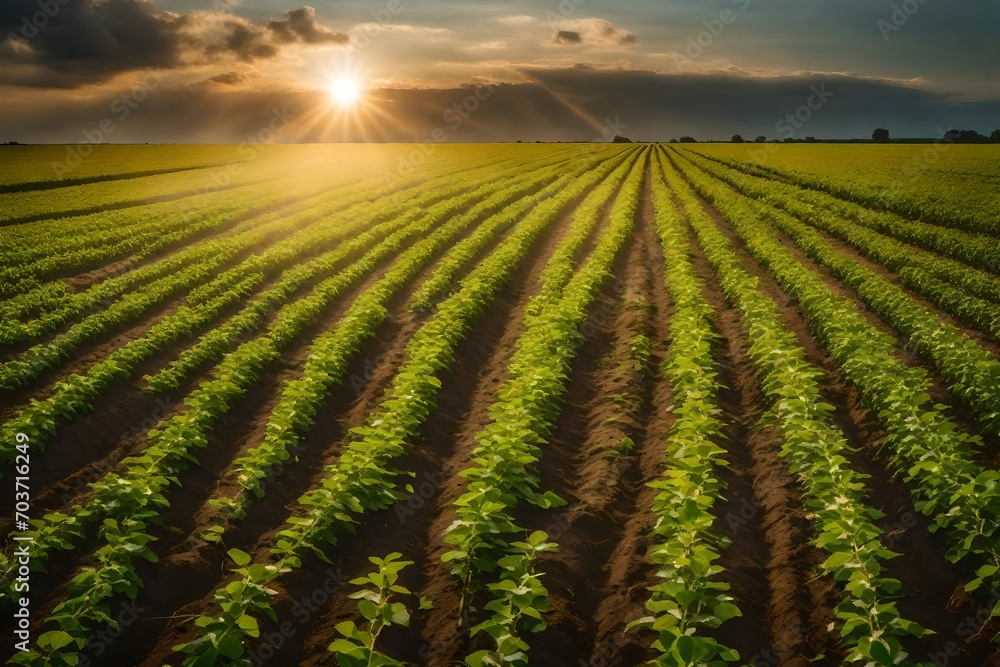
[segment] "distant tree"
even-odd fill
[[[755,139],[756,144],[757,143],[765,143],[767,140],[766,136],[762,135],[758,135]]]
[[[992,139],[985,136],[974,130],[949,130],[943,138],[950,143],[986,143]]]
[[[731,139],[731,143],[737,143],[735,144],[744,143],[744,140],[742,136],[738,134],[734,134]]]
[[[668,143],[677,143],[677,139],[675,138],[671,138]]]
[[[890,139],[890,134],[888,129],[882,128],[878,128],[873,132],[872,137],[873,141],[877,143],[889,143]]]
[[[679,141],[681,143],[697,143],[696,139],[690,136],[682,136]]]
[[[964,130],[960,132],[960,141],[964,143],[984,143],[988,141],[988,138],[974,130]]]
[[[815,143],[817,139],[813,136],[808,136],[806,137],[805,138],[805,142],[808,143]]]
[[[620,135],[615,135],[611,143],[634,143],[629,139]]]
[[[1000,129],[997,129],[992,132],[990,137],[992,142],[1000,143]]]

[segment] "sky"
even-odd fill
[[[0,16],[0,141],[40,142],[445,141],[607,140],[617,134],[640,140],[666,140],[686,135],[701,139],[728,139],[733,133],[774,138],[868,138],[875,127],[885,127],[896,137],[935,137],[950,129],[974,129],[987,134],[1000,127],[1000,2],[993,0],[545,0],[541,2],[492,2],[445,0],[314,0],[306,6],[287,0],[2,0]]]

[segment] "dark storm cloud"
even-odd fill
[[[14,52],[5,58],[9,63],[38,66],[42,75],[49,69],[55,84],[70,82],[75,78],[85,81],[100,81],[119,71],[157,65],[171,66],[177,62],[177,42],[174,26],[177,17],[171,14],[157,14],[148,3],[131,0],[112,0],[96,3],[80,0],[40,2],[36,0],[7,0],[0,10],[0,34],[6,35]],[[4,77],[5,82],[13,72],[7,70]]]
[[[315,8],[307,7],[286,12],[284,21],[271,21],[267,26],[273,33],[277,42],[284,44],[300,41],[307,44],[313,44],[334,43],[343,44],[349,40],[347,34],[339,33],[319,25],[316,20]]]
[[[834,138],[869,137],[875,127],[889,127],[894,136],[937,136],[939,128],[970,128],[988,132],[1000,125],[1000,99],[972,101],[878,79],[847,75],[805,74],[757,78],[740,74],[667,75],[650,72],[572,68],[523,70],[542,88],[599,118],[619,116],[632,126],[627,134],[643,138],[669,138],[687,134],[704,139],[725,139],[735,133],[776,138],[812,136]]]
[[[558,30],[553,36],[553,40],[555,43],[566,44],[578,44],[583,41],[579,32],[563,30]]]
[[[203,43],[199,43],[206,35],[200,34],[195,39],[185,39],[185,52],[195,55],[202,49],[209,60],[230,55],[245,62],[251,62],[276,56],[278,51],[277,47],[268,41],[260,29],[239,21],[223,20],[216,28],[215,34]],[[182,21],[197,30],[198,15],[185,17]],[[195,57],[190,59],[196,62],[203,59]]]
[[[593,18],[564,20],[559,25],[560,29],[553,34],[552,41],[558,44],[634,44],[637,40],[635,34],[604,19],[591,17]]]
[[[104,81],[116,74],[150,67],[173,68],[231,58],[246,62],[276,57],[282,45],[296,44],[346,43],[347,36],[320,25],[311,6],[285,12],[283,19],[260,25],[231,14],[199,11],[183,15],[159,10],[151,3],[140,0],[6,0],[0,8],[0,35],[5,35],[0,60],[9,64],[0,75],[0,84],[69,87]]]
[[[356,136],[326,135],[323,130],[331,125],[322,121],[310,126],[290,125],[287,141],[373,140],[378,141],[427,141],[436,129],[443,131],[447,141],[562,140],[591,141],[613,128],[637,140],[663,140],[688,134],[700,139],[727,139],[733,134],[782,138],[788,130],[796,137],[846,138],[869,137],[875,127],[887,127],[894,136],[937,137],[940,129],[975,129],[986,134],[1000,127],[1000,100],[966,101],[884,81],[847,76],[805,75],[764,78],[730,75],[663,75],[650,72],[574,68],[524,70],[533,83],[496,85],[484,100],[474,100],[474,88],[371,90],[368,101],[394,120],[380,127],[370,122]],[[297,118],[308,118],[329,107],[325,93],[232,93],[223,85],[200,85],[151,95],[111,139],[116,142],[141,141],[185,142],[190,141],[238,142],[258,131],[278,108]],[[108,100],[91,102],[0,108],[0,124],[8,131],[3,140],[34,141],[79,141],[82,133],[108,114]]]

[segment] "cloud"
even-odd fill
[[[278,52],[278,45],[270,39],[266,29],[254,25],[243,19],[226,14],[203,12],[194,12],[177,19],[173,24],[176,41],[173,45],[171,66],[202,64],[230,58],[245,62],[251,62],[275,57]]]
[[[559,30],[553,36],[553,42],[561,44],[578,44],[582,42],[582,37],[580,33],[575,31]]]
[[[534,22],[534,18],[527,15],[513,15],[496,18],[495,21],[504,25],[519,26],[526,25]]]
[[[637,41],[636,35],[625,29],[618,27],[605,19],[591,18],[566,20],[559,24],[559,29],[553,34],[552,42],[559,44],[579,44],[583,43],[596,44],[631,44]]]
[[[316,10],[308,5],[300,9],[285,11],[285,19],[281,21],[272,21],[267,24],[267,28],[273,33],[277,42],[284,44],[299,42],[307,44],[319,44],[330,43],[343,44],[350,40],[347,35],[319,25],[316,20]]]
[[[442,35],[451,34],[451,30],[443,27],[422,25],[395,23],[388,24],[373,22],[369,22],[356,25],[352,28],[352,32],[356,32],[368,34],[373,34],[377,32],[395,32],[434,35]]]
[[[226,86],[233,86],[238,85],[246,81],[248,78],[245,74],[234,71],[223,73],[204,80],[200,84],[216,84]]]
[[[24,85],[28,74],[36,86],[73,87],[106,81],[121,73],[155,67],[167,69],[232,60],[248,62],[276,57],[285,47],[346,43],[349,37],[318,24],[314,8],[306,7],[285,12],[283,18],[262,25],[228,13],[211,11],[195,11],[185,14],[162,11],[146,0],[59,0],[52,15],[39,11],[35,0],[6,0],[0,8],[0,33],[9,35],[0,47],[0,61],[8,64],[0,75],[0,84]]]

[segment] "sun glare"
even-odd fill
[[[362,89],[360,84],[354,79],[346,77],[336,79],[332,82],[329,89],[329,93],[332,100],[340,106],[345,108],[352,107],[358,103],[362,96]]]

